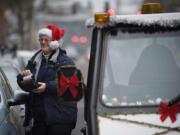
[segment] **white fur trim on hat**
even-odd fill
[[[48,36],[51,40],[52,38],[52,31],[50,29],[46,28],[43,28],[39,30],[38,33],[39,36],[44,35]]]
[[[51,41],[50,43],[50,47],[53,51],[54,50],[58,48],[62,47],[63,41],[63,39],[60,39],[59,42],[55,40],[56,41]]]
[[[62,37],[59,41],[59,47],[61,48],[63,44],[63,39]]]

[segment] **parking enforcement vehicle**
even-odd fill
[[[142,9],[142,14],[138,15],[114,15],[110,16],[106,13],[99,13],[95,14],[95,18],[89,19],[86,26],[92,28],[92,41],[91,45],[89,69],[88,73],[87,88],[85,99],[85,118],[86,126],[83,130],[84,134],[93,135],[176,135],[180,135],[180,106],[179,102],[180,88],[180,13],[161,13],[161,8],[159,4],[152,3],[144,5]]]

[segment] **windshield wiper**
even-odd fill
[[[180,94],[178,95],[172,99],[168,102],[168,106],[170,106],[174,104],[179,102],[180,100]]]

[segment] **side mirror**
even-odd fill
[[[8,100],[7,103],[9,107],[12,106],[18,105],[25,104],[26,101],[29,95],[29,93],[25,92],[15,92],[14,95],[14,97]]]

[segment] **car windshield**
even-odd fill
[[[4,69],[3,70],[12,88],[12,90],[20,90],[20,88],[17,83],[17,77],[16,77],[18,73],[16,69],[12,67],[5,66],[0,68]]]
[[[107,55],[105,58],[105,67],[103,76],[102,89],[103,89],[102,98],[103,103],[108,106],[129,106],[156,105],[163,101],[168,101],[180,93],[180,45],[179,47],[180,40],[180,32],[149,33],[124,33],[120,31],[118,32],[109,32],[106,36],[107,41],[105,42],[107,49]]]

